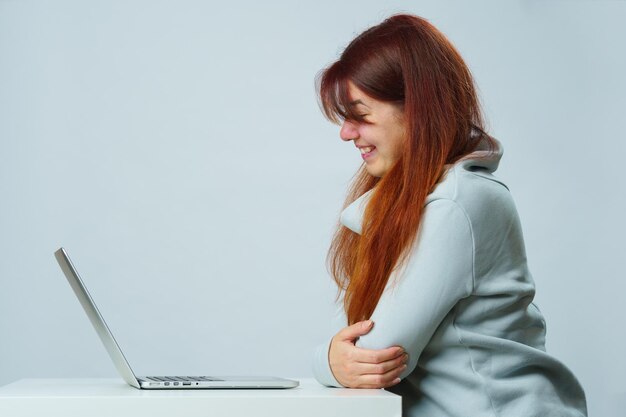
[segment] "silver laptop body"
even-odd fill
[[[68,281],[95,329],[122,378],[130,385],[139,389],[239,389],[243,388],[252,389],[262,389],[292,388],[299,385],[298,381],[274,377],[241,377],[177,376],[171,377],[165,376],[139,377],[135,375],[81,279],[64,248],[59,248],[55,253],[55,257]]]

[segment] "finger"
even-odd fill
[[[373,323],[371,320],[364,321],[358,322],[341,330],[337,335],[342,340],[347,341],[351,341],[367,333],[371,330]]]
[[[400,382],[399,377],[401,374],[407,367],[406,365],[402,365],[401,367],[393,369],[384,374],[380,375],[371,374],[361,375],[358,380],[358,384],[357,387],[362,388],[386,388],[395,385]]]
[[[399,377],[388,383],[377,385],[365,385],[357,387],[355,388],[368,389],[381,389],[393,387],[401,382],[401,377],[400,379]]]
[[[356,372],[360,374],[384,374],[390,371],[400,367],[404,365],[408,362],[408,354],[403,354],[388,361],[376,364],[368,363],[358,363],[354,364]]]
[[[400,346],[393,346],[385,349],[375,350],[365,349],[356,347],[353,353],[353,357],[356,362],[377,364],[392,360],[397,358],[405,353],[404,349]]]

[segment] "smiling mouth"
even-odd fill
[[[359,149],[362,155],[365,154],[369,153],[375,149],[375,147],[364,147]]]

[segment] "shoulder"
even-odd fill
[[[500,227],[502,223],[518,217],[516,208],[510,192],[505,182],[486,170],[476,169],[472,170],[461,164],[456,164],[448,168],[443,179],[429,196],[426,201],[426,205],[434,208],[442,204],[432,204],[439,200],[451,200],[465,213],[473,228]]]

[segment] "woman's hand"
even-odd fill
[[[355,346],[356,340],[362,335],[366,334],[371,330],[373,322],[369,320],[356,323],[341,330],[333,337],[329,350],[329,363],[336,380],[344,386],[352,388],[385,388],[395,385],[400,382],[399,375],[405,370],[408,357],[401,346],[393,346],[387,349],[377,350],[363,349]]]

